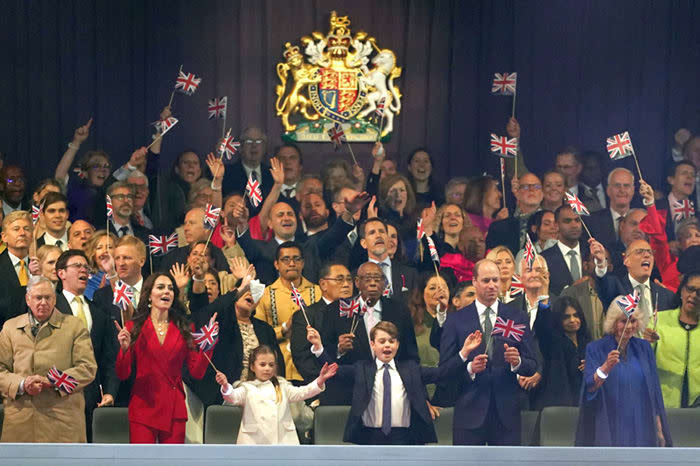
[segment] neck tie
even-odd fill
[[[375,308],[366,306],[366,310],[368,318],[367,321],[367,330],[368,332],[378,323],[376,319]]]
[[[581,278],[581,274],[577,259],[577,252],[571,249],[567,254],[569,257],[569,267],[570,271],[573,281],[577,281]]]
[[[380,268],[381,268],[386,280],[387,285],[387,289],[389,289],[389,296],[393,296],[393,288],[391,283],[391,279],[390,274],[391,276],[390,266],[388,263],[384,262],[379,262]]]
[[[383,380],[383,395],[382,418],[381,431],[388,436],[391,431],[391,425],[392,421],[391,416],[392,412],[391,391],[391,380],[389,371],[390,365],[385,363],[384,365]]]
[[[491,343],[490,346],[487,342],[487,353],[490,357],[492,352],[493,346],[493,342],[491,341],[492,337],[493,325],[491,321],[491,313],[494,311],[489,307],[487,307],[484,314],[483,333],[487,338],[487,341]]]
[[[79,296],[75,296],[73,300],[73,301],[77,303],[77,316],[83,323],[86,329],[88,328],[87,318],[86,317],[84,309],[83,304],[82,298]]]
[[[19,262],[18,278],[21,286],[26,286],[28,281],[28,275],[26,266],[25,262],[22,258]]]
[[[118,235],[120,238],[126,235],[128,235],[129,231],[129,228],[126,226],[124,226],[119,228],[119,233]]]
[[[640,284],[635,287],[638,293],[639,297],[638,307],[642,312],[646,316],[650,316],[651,312],[649,308],[649,303],[646,297],[646,284]]]
[[[253,181],[258,181],[258,175],[256,170],[252,170],[250,175]]]
[[[62,247],[63,244],[61,240],[59,240],[55,242],[55,246],[59,248],[63,248]]]
[[[293,188],[288,188],[284,190],[284,196],[287,198],[291,198],[293,197],[295,193],[295,189]]]

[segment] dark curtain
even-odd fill
[[[497,162],[488,150],[488,133],[504,134],[512,98],[489,94],[493,72],[518,71],[517,117],[522,124],[522,144],[530,169],[541,172],[552,166],[554,152],[568,144],[604,152],[605,137],[629,129],[645,178],[659,185],[674,133],[679,126],[699,131],[700,1],[587,0],[527,1],[503,0],[350,0],[213,0],[207,1],[3,0],[0,18],[3,69],[0,96],[0,149],[9,161],[24,165],[32,181],[51,175],[76,126],[94,117],[92,134],[82,149],[105,148],[116,163],[125,163],[133,149],[148,142],[160,109],[167,103],[179,65],[203,78],[201,87],[192,98],[176,94],[173,111],[181,123],[167,136],[163,148],[165,166],[169,167],[177,152],[190,147],[202,155],[212,148],[220,132],[220,123],[207,120],[207,99],[229,95],[229,125],[237,135],[244,126],[260,125],[267,130],[271,147],[280,142],[281,124],[274,111],[275,66],[282,58],[283,44],[317,30],[326,34],[331,9],[350,17],[352,32],[362,29],[375,36],[380,47],[395,50],[403,73],[398,83],[405,97],[388,150],[404,167],[407,154],[417,146],[427,146],[437,161],[436,174],[445,181],[450,176],[497,172]],[[306,171],[317,171],[325,157],[336,156],[330,144],[302,144]],[[353,145],[362,165],[370,166],[369,144]]]

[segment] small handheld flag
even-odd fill
[[[205,352],[211,350],[215,346],[218,341],[219,327],[218,321],[214,321],[209,323],[200,328],[198,332],[193,332],[192,335],[195,344],[199,347],[200,351]]]
[[[216,98],[209,100],[208,105],[208,119],[219,118],[225,118],[227,110],[227,97],[225,96],[220,98]]]
[[[674,221],[678,222],[695,216],[695,211],[693,202],[687,199],[681,201],[674,201],[672,208]]]
[[[131,303],[134,297],[133,291],[132,291],[130,286],[120,280],[115,285],[113,293],[113,305],[117,306],[125,310],[126,310]]]
[[[106,195],[106,212],[108,221],[113,218],[113,206],[110,195]]]
[[[510,95],[514,95],[516,91],[517,72],[511,73],[494,73],[494,77],[492,87],[492,94]]]
[[[440,260],[438,252],[435,244],[431,237],[426,235],[426,239],[428,244],[428,247],[431,258],[435,263],[439,264]]]
[[[492,333],[492,337],[494,335],[501,334],[506,339],[512,339],[518,342],[520,342],[525,332],[526,326],[525,324],[516,324],[513,320],[509,319],[505,320],[497,316]]]
[[[339,123],[335,123],[333,127],[327,131],[330,139],[334,146],[335,150],[339,150],[342,146],[342,142],[346,142],[344,131],[342,127]]]
[[[500,156],[500,157],[513,158],[517,156],[518,138],[508,138],[504,136],[499,136],[491,132],[490,148],[491,152],[492,152]]]
[[[233,158],[234,154],[238,152],[240,147],[240,142],[235,141],[234,137],[230,135],[230,129],[226,136],[222,141],[219,151],[222,156],[226,156],[227,160],[231,160]]]
[[[76,389],[78,385],[78,381],[71,376],[57,369],[55,365],[48,371],[47,377],[51,383],[58,390],[62,390],[68,394],[70,394]]]
[[[590,215],[590,213],[582,201],[575,195],[567,191],[565,192],[566,200],[574,212],[580,215]]]
[[[521,281],[519,276],[515,273],[512,277],[511,282],[511,286],[509,291],[510,297],[523,293],[525,289],[524,285]]]
[[[353,297],[349,300],[339,299],[339,316],[341,317],[352,318],[359,313],[360,305],[359,301]]]
[[[253,180],[252,177],[249,177],[246,186],[246,193],[252,205],[256,208],[263,201],[259,180]]]
[[[528,270],[532,270],[535,258],[537,254],[536,250],[532,241],[529,234],[526,234],[526,242],[524,255],[523,257],[527,264]]]
[[[419,218],[417,222],[417,240],[421,240],[424,235],[425,237],[425,231],[423,225],[423,219]]]
[[[174,233],[168,236],[162,235],[157,236],[155,235],[149,235],[149,246],[151,255],[163,255],[168,253],[171,249],[175,249],[177,247],[178,239],[178,233]]]
[[[634,313],[637,308],[639,301],[639,296],[637,290],[632,293],[624,296],[616,301],[618,305],[623,311],[628,318]]]
[[[634,154],[634,150],[630,138],[629,133],[626,131],[622,133],[613,135],[613,136],[606,139],[606,147],[612,160],[619,160]]]
[[[185,73],[180,70],[177,78],[176,79],[175,87],[174,89],[191,96],[197,89],[201,82],[201,78],[196,77],[193,73]]]
[[[204,219],[204,224],[205,228],[210,229],[215,229],[218,223],[220,215],[221,209],[216,207],[211,204],[206,204]]]
[[[43,203],[42,206],[38,206],[33,204],[32,206],[32,210],[31,215],[33,224],[36,225],[39,220],[40,214],[43,207]]]

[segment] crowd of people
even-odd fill
[[[83,150],[92,121],[77,128],[52,177],[30,188],[21,165],[5,164],[0,171],[2,238],[0,261],[0,392],[4,405],[2,442],[91,442],[93,412],[97,407],[127,406],[132,443],[178,443],[201,440],[203,407],[224,403],[244,407],[238,444],[307,443],[316,406],[350,405],[344,441],[361,444],[423,444],[437,441],[433,421],[443,407],[455,407],[453,438],[457,445],[519,445],[521,411],[556,406],[579,406],[577,445],[630,446],[672,446],[664,409],[700,407],[700,227],[694,206],[700,204],[700,137],[679,130],[668,157],[667,186],[652,186],[604,155],[568,147],[553,155],[550,170],[540,176],[528,170],[527,141],[521,141],[518,158],[505,160],[511,198],[494,176],[456,177],[441,185],[432,174],[440,157],[421,147],[409,154],[404,174],[379,142],[360,157],[372,158],[369,173],[341,157],[328,161],[317,174],[305,169],[301,148],[289,142],[271,149],[263,129],[251,127],[241,131],[239,156],[229,164],[217,155],[182,151],[169,171],[158,165],[166,137],[137,150],[119,167],[104,150]],[[591,215],[583,217],[564,200],[567,192],[580,198]],[[505,126],[509,137],[520,138],[520,124],[512,117]],[[245,186],[257,181],[263,198],[259,203]]]

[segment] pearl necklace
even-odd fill
[[[163,336],[165,335],[167,330],[169,321],[167,320],[164,322],[156,322],[153,318],[152,321],[153,322],[155,327],[157,327],[156,330],[158,334],[158,335]]]

